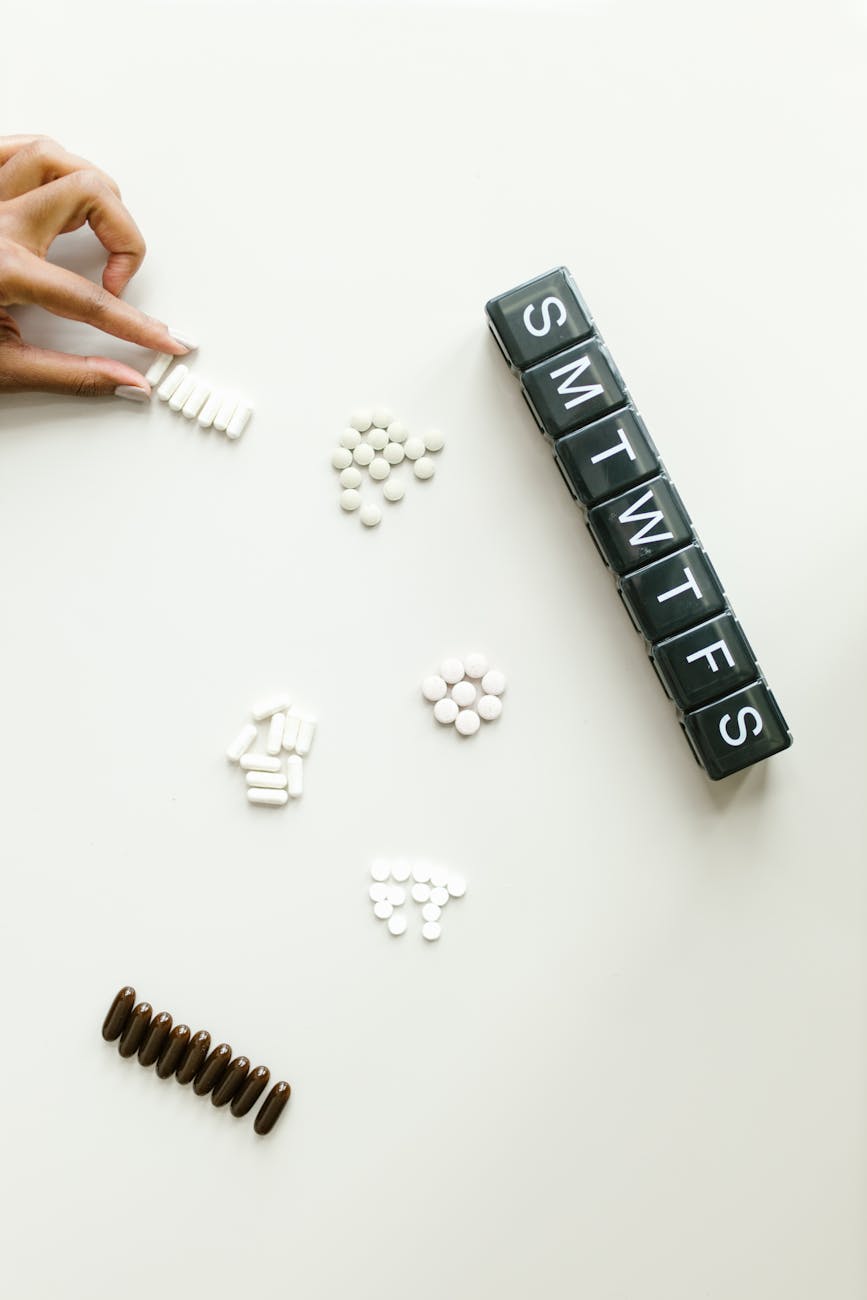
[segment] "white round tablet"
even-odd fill
[[[380,902],[388,900],[389,886],[383,882],[378,882],[374,881],[369,887],[369,897],[374,902]]]
[[[391,903],[385,900],[375,902],[373,910],[375,915],[379,920],[387,920],[392,914],[394,909]]]
[[[492,669],[487,672],[482,679],[482,689],[485,694],[497,696],[502,695],[506,686],[506,679],[504,674],[497,670]]]
[[[388,864],[381,860],[376,860],[371,864],[370,871],[371,876],[375,881],[380,882],[386,881],[389,877],[390,873],[390,869]]]
[[[447,883],[448,894],[453,898],[462,898],[466,892],[466,881],[462,873],[451,871]]]
[[[363,525],[369,528],[377,526],[381,520],[381,512],[375,504],[370,503],[362,507],[360,514],[360,518]]]
[[[388,436],[385,430],[381,428],[372,428],[367,435],[367,441],[376,451],[381,452],[388,445]]]
[[[407,438],[404,449],[406,457],[411,460],[415,461],[423,457],[426,449],[423,439],[417,436],[412,436]]]
[[[449,897],[448,890],[443,886],[436,886],[431,891],[430,898],[430,902],[441,908],[449,901]]]
[[[384,457],[379,456],[374,458],[369,467],[369,473],[372,479],[376,481],[382,481],[388,478],[390,473],[390,466],[388,462]]]
[[[442,887],[446,885],[449,874],[448,868],[441,865],[435,865],[431,868],[430,875],[430,881],[433,887]]]
[[[426,862],[422,861],[415,864],[412,869],[412,876],[414,880],[419,883],[426,883],[430,881],[430,864]]]
[[[361,503],[361,498],[359,492],[355,489],[350,488],[344,490],[340,496],[340,505],[343,510],[351,512],[357,510]]]
[[[442,913],[442,908],[432,902],[429,902],[422,907],[422,917],[425,922],[435,922],[440,920]]]
[[[359,466],[368,467],[375,457],[375,453],[373,448],[368,443],[362,442],[355,449],[351,456]]]
[[[418,882],[413,884],[411,891],[411,895],[414,901],[418,903],[425,903],[429,901],[431,893],[430,886],[423,882]]]
[[[407,426],[403,423],[399,421],[392,421],[387,427],[387,431],[389,438],[392,442],[401,444],[405,442],[409,433]]]
[[[362,436],[360,432],[354,428],[350,427],[343,431],[340,442],[343,447],[352,451],[360,444]]]
[[[481,724],[479,715],[475,710],[465,709],[459,712],[454,724],[457,731],[463,736],[468,737],[477,733]]]
[[[399,862],[392,867],[391,874],[393,879],[400,883],[404,883],[410,878],[411,872],[410,865],[406,862]]]
[[[402,906],[406,898],[406,892],[402,884],[393,884],[386,886],[388,902],[394,907]]]
[[[388,478],[383,487],[383,494],[386,500],[393,503],[401,501],[405,494],[405,485],[397,479]]]
[[[501,700],[497,696],[488,694],[482,696],[477,705],[477,710],[481,718],[485,721],[492,721],[497,719],[501,715],[503,706]]]
[[[362,433],[369,429],[372,422],[372,415],[370,411],[366,409],[361,408],[352,413],[349,423],[353,428]]]
[[[451,698],[443,698],[434,704],[434,717],[437,722],[446,725],[450,725],[456,721],[459,713],[458,705]]]
[[[394,420],[394,414],[388,409],[383,406],[379,406],[373,409],[372,417],[373,423],[378,429],[386,429]]]
[[[487,659],[483,654],[477,653],[472,653],[466,657],[464,664],[467,677],[474,679],[481,679],[487,672],[489,667]]]
[[[422,684],[422,692],[425,699],[432,703],[435,703],[444,698],[447,692],[447,685],[444,679],[437,675],[432,675],[425,678]]]
[[[388,442],[383,451],[383,456],[390,466],[394,466],[401,463],[404,459],[405,455],[404,449],[402,445],[396,442]]]
[[[431,479],[435,473],[435,467],[434,463],[430,458],[425,456],[417,460],[414,465],[414,473],[417,478],[424,481]]]
[[[397,937],[405,933],[407,926],[407,921],[405,915],[396,913],[388,919],[388,930],[393,936]]]
[[[456,704],[461,708],[466,708],[474,704],[476,697],[476,687],[472,682],[464,680],[459,682],[452,687],[451,695]]]
[[[435,453],[441,451],[444,445],[444,436],[437,428],[424,434],[424,441],[427,450]]]
[[[449,685],[453,685],[462,680],[464,676],[464,666],[461,660],[453,657],[443,661],[440,668],[440,675]]]
[[[361,473],[353,464],[340,471],[340,482],[342,487],[347,488],[357,488],[361,485],[362,479]]]
[[[439,939],[441,934],[441,927],[439,923],[434,921],[430,921],[425,923],[422,928],[422,934],[425,940],[430,941],[435,941]]]
[[[351,451],[344,447],[338,447],[333,452],[331,456],[331,463],[333,468],[337,470],[343,470],[352,464],[353,455]]]

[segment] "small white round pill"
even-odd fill
[[[440,674],[445,681],[450,685],[454,685],[463,679],[465,673],[464,666],[461,660],[453,657],[443,661],[440,668]]]
[[[422,907],[422,917],[425,922],[436,922],[440,920],[442,913],[441,907],[432,902],[429,902]]]
[[[431,479],[435,473],[435,467],[434,463],[429,457],[423,456],[414,463],[414,473],[417,478],[424,481]]]
[[[432,675],[425,678],[422,684],[422,692],[425,699],[434,704],[445,697],[447,692],[447,685],[444,679],[437,675]]]
[[[449,875],[447,883],[447,887],[449,895],[454,898],[462,898],[466,892],[466,881],[461,873],[452,871]]]
[[[454,724],[457,731],[463,736],[468,737],[474,735],[479,729],[480,725],[480,718],[478,714],[475,710],[465,709],[459,712]]]
[[[454,700],[450,698],[443,698],[434,704],[434,717],[437,722],[446,725],[450,725],[455,722],[459,714],[459,710],[458,706]]]
[[[361,498],[360,494],[356,489],[348,488],[343,491],[340,496],[340,506],[345,511],[351,512],[357,510],[361,504]]]
[[[369,896],[372,902],[378,902],[387,901],[389,888],[384,882],[378,882],[374,881],[369,888]]]
[[[503,694],[506,686],[506,679],[504,674],[497,670],[489,670],[482,679],[482,689],[485,694],[499,696]]]
[[[441,885],[432,888],[430,896],[430,902],[441,908],[445,906],[449,899],[448,889]]]
[[[374,458],[369,467],[369,473],[371,478],[376,481],[383,481],[389,477],[391,467],[388,462],[384,457],[379,456]]]
[[[439,939],[441,934],[441,927],[439,923],[434,921],[429,921],[424,924],[422,928],[422,935],[426,941],[435,941]]]
[[[477,710],[481,718],[485,721],[492,721],[497,719],[501,715],[503,706],[501,700],[495,695],[486,694],[482,696],[477,705]]]
[[[341,471],[340,476],[340,483],[343,488],[358,488],[362,482],[362,476],[356,465],[351,465]]]
[[[394,414],[387,408],[383,406],[379,406],[373,409],[372,418],[373,423],[377,428],[384,429],[394,421]]]
[[[454,685],[451,692],[452,700],[461,708],[467,708],[474,704],[476,696],[476,687],[472,682],[464,680]]]
[[[387,920],[392,916],[393,910],[392,904],[386,900],[382,900],[375,903],[373,908],[375,916],[381,920]]]
[[[373,880],[377,882],[383,882],[389,879],[390,869],[388,864],[380,859],[372,863],[370,869],[370,873]]]
[[[367,442],[378,452],[382,452],[388,443],[388,436],[386,431],[382,428],[372,428],[367,435]]]
[[[411,895],[414,901],[418,903],[425,903],[429,901],[431,893],[430,887],[427,883],[421,882],[413,883],[411,890]]]
[[[414,881],[418,883],[426,883],[430,881],[430,875],[431,871],[429,863],[423,861],[415,864],[412,869],[412,876]]]
[[[466,676],[473,679],[481,679],[488,672],[489,666],[487,659],[483,654],[477,653],[472,653],[466,657],[464,663]]]
[[[370,428],[372,421],[372,415],[370,411],[366,409],[361,408],[353,412],[349,422],[350,426],[361,433],[363,433]]]
[[[430,875],[430,883],[435,887],[442,887],[446,885],[449,875],[448,868],[440,865],[435,865],[431,868]]]
[[[414,435],[407,438],[404,448],[406,457],[410,460],[416,461],[424,456],[426,448],[422,438]]]
[[[391,874],[393,879],[401,884],[407,881],[410,877],[411,873],[411,869],[409,864],[405,862],[398,862],[392,869]]]
[[[397,937],[405,933],[407,926],[407,920],[404,914],[394,913],[388,920],[388,930],[393,936]]]
[[[353,427],[348,427],[343,433],[340,440],[342,446],[352,452],[359,445],[362,439],[361,433]]]
[[[390,466],[394,466],[401,463],[404,460],[405,454],[403,447],[398,443],[394,442],[388,442],[383,451],[383,456]]]
[[[435,453],[441,451],[444,445],[444,436],[437,428],[424,434],[424,442],[427,450]]]
[[[395,907],[402,906],[406,898],[406,892],[402,884],[398,884],[386,885],[387,895],[387,900]]]
[[[393,503],[401,501],[405,494],[405,485],[397,479],[389,478],[384,485],[383,490],[383,494],[386,500]]]
[[[352,457],[359,466],[368,467],[375,457],[374,449],[367,443],[363,442],[352,452]]]
[[[360,518],[363,525],[369,528],[377,526],[381,520],[381,512],[375,504],[370,503],[362,507],[360,514]]]
[[[338,447],[333,452],[331,458],[331,463],[334,469],[342,471],[352,464],[352,452],[348,449],[344,447]]]
[[[392,421],[387,427],[386,431],[390,440],[395,443],[401,444],[405,442],[409,433],[407,426],[400,421]]]

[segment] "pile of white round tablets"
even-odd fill
[[[253,721],[244,726],[225,752],[229,761],[238,765],[245,774],[248,802],[261,806],[284,806],[290,798],[297,799],[303,795],[303,761],[311,748],[316,728],[316,719],[294,711],[287,695],[282,694],[257,702],[251,710]],[[251,746],[258,741],[260,723],[266,728],[264,751],[252,751]],[[287,754],[285,769],[282,760],[283,751]]]
[[[371,866],[369,893],[375,918],[386,922],[390,934],[398,938],[407,931],[407,919],[402,909],[408,897],[421,907],[422,924],[421,929],[422,937],[431,943],[441,937],[444,908],[450,900],[462,898],[466,892],[466,881],[461,873],[441,866],[420,862],[412,866],[404,861],[391,864],[377,859]]]
[[[444,725],[454,725],[456,732],[465,737],[473,736],[479,731],[482,721],[492,722],[502,714],[502,696],[506,687],[506,677],[499,670],[491,669],[485,656],[475,652],[464,659],[448,658],[442,662],[439,673],[426,677],[422,684],[422,692],[425,699],[432,704],[435,720]]]
[[[372,482],[382,484],[382,497],[388,503],[396,504],[402,500],[406,490],[406,471],[394,472],[402,465],[411,464],[416,478],[423,481],[433,478],[436,467],[431,456],[444,448],[444,436],[436,429],[422,436],[411,435],[406,425],[395,419],[393,412],[386,407],[377,407],[372,410],[360,409],[354,412],[331,457],[331,465],[339,474],[341,491],[339,503],[343,510],[350,513],[358,511],[361,522],[367,527],[374,527],[381,522],[381,510],[375,502],[362,500],[361,490],[364,471]]]
[[[189,366],[182,362],[172,366],[176,358],[170,354],[158,354],[146,374],[146,379],[153,385],[159,384],[156,395],[174,411],[191,420],[196,419],[200,428],[206,430],[212,427],[233,440],[239,438],[246,428],[253,411],[253,406],[236,392],[222,389],[207,381],[199,380],[192,374]]]

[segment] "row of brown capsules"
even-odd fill
[[[201,1097],[210,1093],[213,1106],[221,1107],[229,1103],[232,1116],[243,1117],[253,1108],[270,1081],[270,1070],[262,1065],[251,1071],[249,1058],[242,1056],[232,1058],[232,1048],[223,1042],[210,1051],[211,1037],[207,1030],[193,1034],[186,1024],[173,1025],[172,1015],[164,1011],[155,1016],[149,1002],[136,1003],[135,989],[124,985],[114,998],[102,1026],[102,1037],[109,1042],[119,1040],[118,1051],[125,1059],[137,1055],[141,1066],[155,1066],[157,1075],[164,1080],[174,1075],[180,1084],[192,1083],[194,1092]],[[267,1095],[255,1118],[254,1131],[261,1136],[269,1133],[277,1122],[290,1096],[290,1084],[279,1080]]]

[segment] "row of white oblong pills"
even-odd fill
[[[441,866],[421,862],[411,865],[405,861],[391,864],[378,859],[370,867],[372,881],[368,890],[375,918],[386,922],[390,934],[395,937],[403,935],[407,929],[406,915],[400,911],[407,899],[407,888],[411,899],[421,907],[423,923],[421,929],[422,937],[430,943],[441,937],[443,911],[449,900],[462,898],[466,892],[466,880],[460,872]]]
[[[303,760],[310,751],[316,728],[316,719],[293,712],[288,695],[279,695],[260,702],[252,708],[253,722],[245,725],[226,750],[228,760],[239,765],[246,775],[247,797],[251,804],[267,806],[284,806],[290,798],[300,798],[303,793]],[[252,751],[251,746],[258,740],[260,723],[267,723],[267,734],[264,752]],[[288,755],[284,772],[282,761],[282,751]]]
[[[233,440],[242,436],[252,414],[252,405],[235,393],[217,388],[206,381],[197,380],[187,364],[179,363],[169,370],[176,358],[169,354],[158,354],[144,377],[153,385],[159,384],[157,395],[162,401],[167,402],[171,410],[191,420],[195,418],[202,429],[214,428]]]

